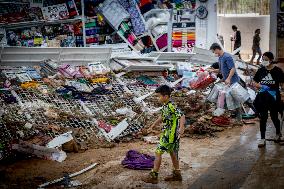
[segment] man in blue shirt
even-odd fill
[[[230,54],[223,51],[219,44],[215,43],[213,43],[210,48],[210,51],[211,49],[213,53],[219,57],[219,69],[210,69],[212,72],[221,73],[223,77],[223,79],[226,85],[231,85],[240,81],[240,78],[237,73],[235,66],[234,61],[231,55]],[[236,118],[238,123],[241,124],[242,116],[241,110],[242,109],[238,108],[236,110]]]
[[[219,68],[218,72],[222,72],[221,73],[225,82],[225,84],[230,85],[240,81],[240,79],[236,71],[236,70],[233,58],[232,57],[230,54],[223,51],[219,44],[215,43],[213,43],[210,48],[219,58]]]

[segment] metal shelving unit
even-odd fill
[[[9,29],[15,29],[25,27],[42,26],[47,25],[60,24],[76,22],[82,21],[83,33],[83,37],[84,47],[86,47],[86,36],[85,21],[86,21],[85,17],[85,13],[84,8],[85,10],[84,4],[84,0],[81,0],[81,3],[82,15],[74,18],[62,20],[47,21],[47,20],[31,21],[12,23],[8,23],[0,24],[0,28]],[[30,3],[28,2],[22,2],[4,1],[0,1],[0,5],[3,4],[9,4],[26,5]]]
[[[82,21],[82,17],[79,17],[75,18],[62,20],[46,21],[47,20],[33,21],[21,22],[5,24],[0,24],[0,28],[1,27],[8,29],[13,29],[25,27],[29,27],[43,25],[44,25],[61,24],[73,22],[80,21]]]

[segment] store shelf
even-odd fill
[[[157,26],[160,25],[168,25],[168,22],[159,22],[155,24],[149,29],[151,30]]]
[[[30,27],[34,26],[43,25],[60,24],[68,23],[77,21],[81,21],[82,19],[81,17],[77,17],[77,18],[61,20],[47,21],[43,20],[37,21],[18,22],[19,23],[10,23],[0,24],[0,28],[1,27],[9,29],[26,27]]]
[[[63,20],[48,21],[44,21],[44,23],[45,25],[50,24],[62,24],[71,22],[80,21],[83,19],[80,17],[76,17],[78,18],[75,18]]]
[[[44,22],[42,21],[28,21],[26,22],[9,23],[4,23],[0,24],[0,27],[7,28],[13,28],[22,27],[26,27],[36,25],[42,24]]]
[[[48,48],[40,47],[25,47],[27,48],[19,47],[4,47],[1,53],[1,65],[10,65],[8,66],[18,65],[24,63],[28,65],[38,64],[44,60],[50,59],[57,60],[61,63],[72,62],[78,64],[85,64],[89,62],[98,61],[105,63],[107,63],[111,56],[111,48],[101,48],[67,47],[54,48],[52,47]]]
[[[22,5],[26,5],[30,3],[31,2],[18,2],[4,1],[0,1],[0,4],[13,4]]]

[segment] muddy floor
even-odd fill
[[[217,137],[200,139],[184,138],[181,141],[181,148],[180,152],[181,168],[183,176],[183,182],[177,182],[167,183],[162,179],[172,171],[170,156],[166,154],[163,157],[163,161],[160,172],[160,181],[158,185],[146,184],[141,181],[141,177],[148,173],[148,171],[133,170],[124,168],[120,165],[126,152],[131,149],[139,150],[141,152],[152,154],[155,150],[156,145],[141,142],[117,144],[114,148],[91,149],[83,153],[68,154],[67,159],[61,163],[51,161],[36,159],[25,159],[0,165],[0,188],[30,189],[35,188],[40,184],[47,181],[62,177],[65,173],[72,173],[80,170],[94,163],[100,163],[97,167],[92,170],[74,178],[74,180],[78,180],[84,185],[79,187],[83,189],[116,188],[200,188],[231,188],[284,189],[284,146],[277,144],[272,141],[267,142],[266,148],[258,150],[257,141],[259,137],[258,126],[254,125],[245,125],[241,127],[236,127],[229,129],[217,134]],[[273,138],[275,131],[271,123],[268,127],[268,137]],[[63,188],[57,185],[50,188]]]

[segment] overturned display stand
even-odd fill
[[[43,129],[44,137],[40,140],[48,139],[47,143],[41,145],[47,148],[48,142],[67,132],[72,131],[73,137],[77,142],[86,142],[94,138],[99,138],[95,143],[103,143],[108,141],[121,140],[130,140],[145,127],[150,125],[158,117],[155,113],[159,110],[159,106],[151,96],[158,85],[165,84],[173,87],[184,79],[183,78],[173,81],[168,81],[161,75],[161,71],[165,70],[172,66],[176,66],[178,72],[179,65],[182,72],[184,69],[183,64],[197,64],[197,69],[201,65],[210,65],[216,61],[216,57],[214,57],[210,51],[197,49],[192,54],[182,53],[172,53],[154,52],[147,56],[135,55],[138,57],[125,56],[124,53],[122,57],[116,56],[110,61],[111,53],[111,48],[9,48],[1,48],[1,56],[0,71],[4,74],[3,70],[9,72],[10,76],[18,77],[18,73],[29,72],[33,66],[42,68],[42,65],[49,64],[44,60],[53,59],[57,65],[68,64],[72,67],[84,66],[88,69],[88,64],[94,62],[101,62],[107,67],[112,65],[116,59],[134,62],[134,65],[127,65],[116,74],[93,74],[91,78],[62,77],[56,70],[55,77],[50,77],[46,80],[41,78],[35,79],[29,83],[17,78],[17,82],[13,82],[12,87],[1,88],[0,89],[0,144],[5,147],[0,150],[0,158],[7,155],[11,141],[15,139],[25,141],[26,136],[37,136],[35,131]],[[146,69],[150,75],[155,69],[156,71],[149,84],[146,76],[140,75],[141,71],[144,75]],[[125,75],[129,70],[136,70],[133,77]],[[101,78],[108,80],[108,84],[101,84],[98,82]],[[75,95],[65,85],[76,88]],[[0,76],[1,87],[3,83],[8,77]],[[141,76],[143,83],[137,80]],[[147,66],[151,64],[151,71]],[[97,82],[92,82],[93,78]],[[191,93],[188,94],[192,97]]]
[[[34,79],[34,83],[39,87],[33,88],[25,88],[21,87],[22,83],[12,84],[11,88],[1,88],[0,102],[1,106],[0,111],[0,143],[5,145],[3,152],[0,150],[1,157],[6,157],[10,152],[5,151],[11,143],[12,140],[24,140],[30,136],[37,136],[34,132],[38,129],[52,128],[44,132],[49,141],[70,130],[76,129],[80,129],[80,134],[74,137],[78,142],[86,142],[94,136],[102,138],[107,141],[119,140],[128,135],[139,132],[146,125],[145,121],[154,120],[147,111],[153,109],[146,106],[142,99],[138,101],[136,99],[152,91],[152,89],[141,85],[127,85],[129,81],[116,75],[97,76],[99,77],[108,77],[112,89],[105,94],[96,94],[93,96],[88,96],[88,99],[74,98],[67,98],[56,90],[59,89],[41,79]],[[67,64],[75,67],[85,65],[92,62],[100,62],[108,66],[111,55],[111,48],[25,48],[9,47],[1,49],[1,61],[0,65],[1,71],[6,70],[20,72],[25,72],[25,68],[39,67],[49,59],[54,60],[58,65]],[[116,110],[126,108],[126,113],[116,120],[112,123],[110,132],[106,132],[100,125],[107,126],[111,126],[107,122],[117,116]],[[86,85],[93,90],[97,89],[98,85],[90,82]],[[7,103],[4,98],[7,96],[16,102],[11,103]],[[66,79],[65,77],[64,82],[70,80],[77,83],[78,79]],[[50,77],[50,82],[55,83],[57,79]],[[134,115],[131,118],[127,115],[129,112]],[[11,129],[10,125],[17,125]],[[58,127],[64,129],[57,131]]]
[[[3,47],[0,54],[1,60],[1,65],[12,66],[22,66],[33,65],[38,64],[46,60],[50,59],[62,64],[65,63],[79,65],[83,65],[92,62],[100,62],[108,64],[111,56],[111,48],[77,48],[79,47],[73,48],[40,48],[36,47],[34,48],[12,47]]]

